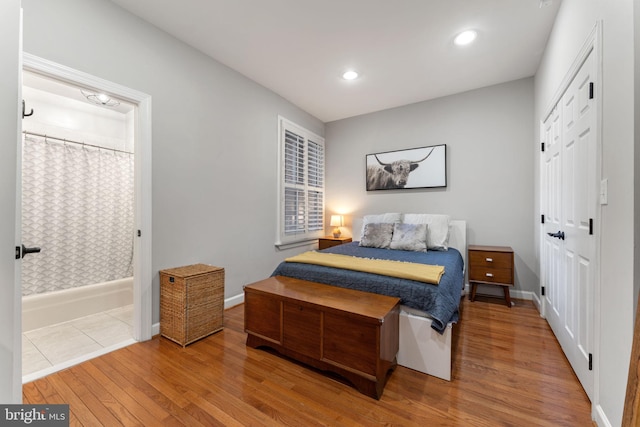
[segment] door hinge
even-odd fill
[[[592,371],[593,369],[593,357],[592,353],[589,353],[588,361],[588,365],[589,371]]]
[[[589,99],[593,99],[594,97],[594,84],[595,83],[591,82],[589,84]]]
[[[541,295],[544,296],[545,296],[545,287],[543,287],[545,286],[541,287]]]
[[[541,223],[544,224],[545,222],[545,216],[543,213],[541,216]]]
[[[140,237],[141,237],[141,230],[137,230],[137,236]]]
[[[17,260],[21,259],[21,247],[17,246],[15,248],[15,259]]]
[[[545,143],[543,142],[541,142],[541,151],[544,152],[545,150]]]
[[[589,221],[589,235],[593,235],[593,218],[590,218]]]

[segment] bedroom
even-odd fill
[[[382,212],[389,203],[404,211],[443,211],[469,221],[469,242],[509,243],[516,250],[519,291],[536,292],[538,284],[537,236],[538,194],[537,121],[595,22],[602,19],[605,31],[603,76],[607,91],[603,114],[603,176],[609,177],[609,204],[605,207],[602,224],[601,275],[610,279],[601,297],[600,317],[603,331],[614,331],[600,337],[598,409],[614,426],[621,417],[635,308],[634,226],[633,203],[634,148],[633,47],[628,41],[633,27],[631,1],[609,7],[597,2],[563,1],[552,37],[536,76],[443,98],[326,124],[257,84],[109,3],[100,1],[24,1],[24,51],[150,93],[153,97],[153,270],[202,261],[225,266],[233,275],[229,278],[227,299],[239,293],[240,285],[264,278],[285,255],[273,248],[276,213],[273,204],[277,171],[265,158],[276,158],[274,138],[278,113],[329,140],[327,164],[328,211],[350,208],[354,213]],[[365,194],[363,177],[352,168],[370,152],[408,148],[407,137],[413,147],[447,142],[450,150],[449,191]],[[3,138],[13,138],[15,122],[3,117]],[[3,330],[3,348],[13,349],[13,334]],[[227,160],[241,158],[252,174],[240,174],[238,165]],[[12,324],[13,307],[3,307],[4,325]],[[14,266],[13,260],[1,270],[11,277]],[[4,147],[2,159],[15,158],[15,153]],[[8,46],[2,57],[12,57],[15,46]],[[263,206],[259,220],[254,219],[255,206]],[[191,194],[216,194],[210,198],[193,198]],[[14,95],[15,87],[9,85],[2,91]],[[248,198],[238,190],[253,188]],[[353,190],[342,186],[342,182],[353,182]],[[3,295],[12,295],[12,288],[3,288]],[[11,19],[3,28],[17,25]],[[234,176],[233,183],[220,178]],[[152,289],[158,290],[157,274]],[[158,310],[154,310],[154,324],[158,319]],[[10,175],[3,183],[15,182]],[[2,235],[13,236],[13,228]],[[254,269],[244,268],[248,261]],[[159,296],[154,292],[155,307]],[[259,188],[265,182],[274,184]]]

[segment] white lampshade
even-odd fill
[[[343,216],[341,215],[332,215],[331,218],[330,222],[330,226],[338,227],[343,226]]]

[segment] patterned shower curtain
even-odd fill
[[[27,255],[22,262],[23,295],[28,295],[88,285],[133,276],[134,196],[133,155],[60,142],[39,137],[25,136],[23,142],[22,198],[22,240],[25,246],[41,246],[41,253]]]

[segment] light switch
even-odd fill
[[[608,179],[603,179],[601,180],[600,191],[600,204],[605,206],[608,202]]]

